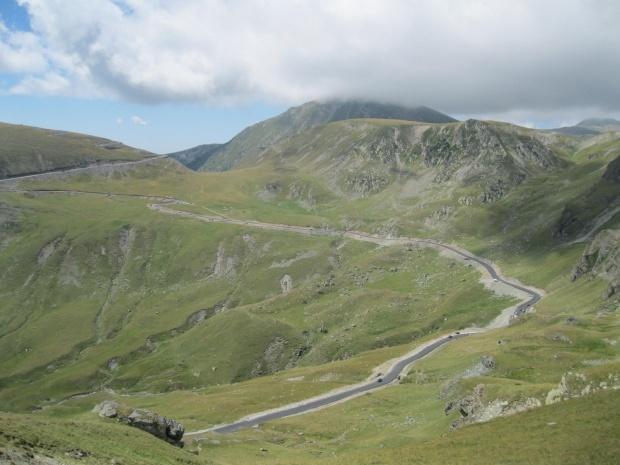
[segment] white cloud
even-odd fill
[[[54,72],[51,71],[41,75],[31,75],[27,76],[11,88],[11,93],[20,95],[39,94],[58,95],[69,94],[71,89],[71,82],[66,78]]]
[[[138,116],[132,116],[131,119],[132,123],[136,125],[145,126],[148,124],[145,120]]]
[[[7,73],[35,73],[45,71],[47,67],[47,63],[44,57],[38,38],[34,34],[25,32],[11,32],[0,20],[0,72]]]
[[[118,117],[116,120],[116,122],[119,126],[120,125],[124,124],[124,119],[122,117]]]
[[[620,27],[620,3],[614,0],[496,0],[447,0],[430,2],[421,0],[170,0],[88,0],[19,0],[29,11],[33,33],[0,32],[0,70],[23,74],[23,80],[13,91],[111,97],[143,102],[198,101],[217,104],[258,99],[294,103],[316,98],[355,97],[411,104],[426,104],[454,113],[548,112],[568,108],[620,109]]]

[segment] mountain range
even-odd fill
[[[101,138],[16,125],[0,126],[0,463],[56,464],[165,464],[324,463],[394,464],[496,463],[569,464],[614,464],[620,451],[616,410],[620,391],[620,243],[620,133],[614,120],[586,120],[572,129],[536,130],[501,122],[455,119],[425,107],[410,108],[366,102],[310,102],[245,129],[226,144],[207,144],[163,157]],[[415,362],[388,386],[309,413],[271,421],[226,435],[209,428],[362,383],[380,383],[393,362],[443,337],[448,343]],[[180,423],[188,432],[184,450],[160,439]],[[519,288],[534,290],[542,299],[521,308]]]

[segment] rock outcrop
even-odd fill
[[[485,385],[479,384],[474,389],[472,393],[459,399],[448,402],[444,409],[445,414],[448,415],[454,412],[459,412],[459,418],[452,423],[452,428],[456,429],[469,424],[489,421],[500,416],[506,416],[526,411],[543,405],[539,400],[533,397],[522,398],[509,400],[495,399],[488,401],[485,398]]]
[[[600,391],[609,389],[616,390],[620,389],[620,374],[609,373],[596,379],[588,377],[585,373],[573,372],[568,371],[563,375],[557,387],[548,392],[545,401],[545,405],[553,404],[561,401],[579,397]]]
[[[605,298],[609,298],[620,293],[620,230],[614,230],[608,229],[600,232],[587,247],[580,259],[573,269],[571,275],[571,280],[574,281],[585,275],[590,275],[599,277],[608,281],[609,283],[604,295]]]
[[[478,183],[483,189],[478,199],[484,203],[495,201],[502,197],[513,187],[524,181],[528,176],[551,170],[562,165],[561,160],[531,132],[507,125],[475,120],[468,120],[461,124],[432,127],[425,131],[419,146],[424,164],[438,168],[436,181],[440,182],[452,179],[458,180],[465,185]]]
[[[114,401],[106,400],[94,407],[93,412],[104,418],[111,418],[149,433],[176,446],[183,447],[182,439],[184,434],[185,428],[181,423],[144,409],[129,409]]]
[[[282,294],[288,294],[293,288],[293,282],[292,277],[288,274],[286,274],[281,278],[280,283]]]

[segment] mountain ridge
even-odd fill
[[[139,149],[108,139],[100,137],[71,132],[5,123],[0,123],[0,179],[39,173],[43,172],[64,170],[104,162],[136,161],[141,159],[153,157],[152,153]]]
[[[454,118],[425,106],[409,107],[365,101],[337,101],[319,102],[313,101],[289,109],[281,114],[247,127],[229,141],[216,148],[211,144],[202,145],[168,155],[191,168],[213,171],[224,171],[234,167],[245,158],[257,155],[269,147],[280,141],[309,129],[332,122],[360,118],[372,118],[441,123],[457,122]]]

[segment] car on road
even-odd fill
[[[377,382],[380,383],[382,383],[383,382],[383,378],[378,378]]]

